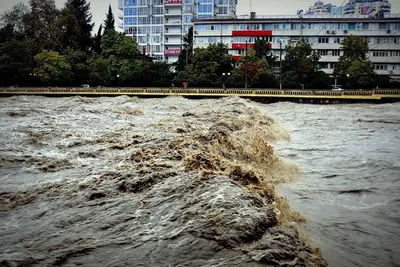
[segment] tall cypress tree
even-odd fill
[[[105,21],[104,22],[104,34],[109,30],[115,30],[115,21],[111,6],[112,5],[109,5],[109,9],[107,14],[105,15],[107,16]]]
[[[101,54],[101,46],[102,32],[103,28],[102,23],[99,27],[97,34],[94,37],[93,49],[97,54]]]
[[[93,29],[94,23],[91,23],[92,17],[90,10],[90,3],[86,3],[86,0],[68,0],[63,11],[63,23],[66,27],[64,35],[64,41],[70,48],[86,51],[92,46],[93,42],[92,38],[91,33]]]

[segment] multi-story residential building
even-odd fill
[[[330,4],[325,4],[321,0],[317,0],[314,5],[309,7],[309,9],[304,13],[307,15],[361,15],[367,15],[371,17],[384,17],[385,14],[390,14],[391,10],[391,5],[388,0],[349,0],[349,2],[342,6],[337,6]]]
[[[305,14],[308,15],[329,15],[330,13],[329,7],[332,6],[325,5],[323,1],[317,0],[314,4],[314,5],[309,7]]]
[[[390,14],[391,12],[391,5],[388,0],[349,0],[349,1],[343,8],[343,14],[346,15],[367,15],[371,17],[384,17],[385,14]]]
[[[197,19],[194,23],[194,48],[205,47],[212,43],[222,42],[228,46],[230,53],[236,61],[245,53],[246,43],[248,48],[252,48],[256,38],[262,38],[268,41],[273,54],[279,59],[281,43],[283,50],[283,59],[285,54],[284,47],[288,44],[306,38],[311,44],[313,49],[321,56],[319,65],[320,69],[328,74],[332,74],[338,62],[339,58],[343,53],[340,42],[350,35],[361,36],[368,42],[370,50],[368,56],[373,63],[377,74],[395,76],[400,76],[400,15],[387,15],[383,18],[372,18],[366,15],[340,16],[320,16],[256,16],[252,16],[221,20],[221,18]]]
[[[138,43],[139,49],[143,54],[152,56],[157,60],[171,63],[177,60],[182,48],[182,38],[193,24],[193,19],[199,18],[200,19],[223,16],[234,16],[236,13],[237,0],[119,0],[119,8],[123,13],[118,16],[124,21],[118,25],[127,35],[132,37]]]

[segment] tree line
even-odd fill
[[[228,47],[221,43],[211,44],[206,48],[193,48],[193,27],[183,38],[183,48],[177,62],[171,65],[164,62],[154,62],[140,54],[137,43],[130,37],[115,30],[115,21],[111,6],[106,14],[104,22],[100,25],[95,35],[92,35],[94,25],[90,11],[90,4],[85,0],[67,0],[62,9],[57,9],[54,0],[29,0],[29,6],[20,3],[0,16],[0,86],[78,86],[82,84],[89,84],[93,86],[180,86],[186,81],[190,86],[209,87],[241,87],[274,88],[279,87],[280,78],[273,72],[279,67],[277,57],[273,55],[266,40],[256,39],[253,50],[246,47],[239,61],[235,62],[228,53]],[[288,44],[285,48],[286,55],[282,65],[282,75],[281,80],[284,88],[330,88],[334,80],[318,68],[319,57],[306,40],[302,39],[298,42]],[[350,36],[342,42],[343,53],[333,74],[341,85],[356,88],[370,88],[376,85],[389,86],[389,80],[375,75],[372,64],[367,58],[368,45],[362,37]]]

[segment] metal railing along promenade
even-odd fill
[[[376,100],[389,99],[400,100],[400,89],[394,89],[358,90],[344,90],[340,91],[330,90],[289,90],[267,89],[251,89],[231,88],[227,89],[217,88],[140,88],[132,87],[110,88],[93,88],[87,87],[65,88],[50,87],[46,88],[17,88],[0,88],[0,96],[17,95],[38,95],[61,96],[75,95],[90,96],[101,96],[108,95],[113,96],[120,95],[143,96],[183,96],[214,97],[220,97],[235,96],[251,98],[271,98],[314,99],[335,99]]]

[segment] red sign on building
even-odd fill
[[[182,4],[182,0],[165,0],[165,4]]]
[[[167,55],[177,55],[179,56],[181,52],[181,49],[165,49],[165,50],[164,54]]]

